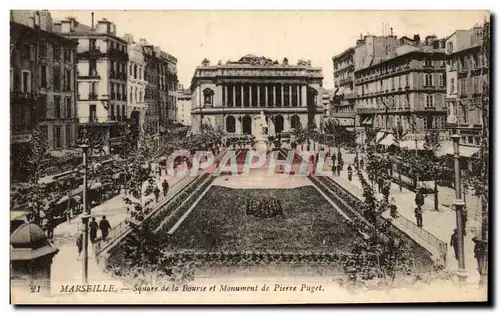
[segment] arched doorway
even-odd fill
[[[293,115],[291,118],[291,128],[295,129],[296,130],[300,128],[301,126],[301,124],[300,119],[298,115]]]
[[[243,134],[252,134],[252,118],[249,116],[247,115],[243,117],[243,122],[242,120],[243,128]]]
[[[227,117],[226,118],[226,132],[229,133],[235,133],[236,129],[235,124],[235,118],[233,116],[229,116]]]
[[[284,119],[282,115],[277,115],[274,120],[275,129],[275,133],[277,134],[283,131],[284,127]]]

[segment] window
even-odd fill
[[[431,67],[433,66],[432,61],[432,60],[427,58],[426,60],[425,58],[425,65],[423,66],[427,67]]]
[[[89,62],[89,76],[97,76],[97,60],[95,59],[90,59]]]
[[[73,146],[72,143],[72,126],[69,124],[67,125],[66,126],[65,134],[66,138],[66,147],[70,147]]]
[[[466,79],[462,78],[461,80],[460,78],[460,89],[459,93],[461,94],[465,94],[466,92]]]
[[[141,66],[139,69],[139,79],[143,80],[142,79],[142,70],[143,70]]]
[[[137,77],[137,65],[134,65],[133,74],[134,79],[138,78]]]
[[[467,110],[466,106],[462,106],[462,111],[463,123],[467,124],[468,122],[468,108]]]
[[[114,87],[115,85],[116,84],[112,83],[110,85],[111,91],[110,89],[111,95],[111,99],[113,99],[114,101],[115,97],[115,91]]]
[[[93,82],[91,83],[90,84],[90,93],[91,97],[97,98],[99,87],[98,82]]]
[[[53,145],[54,149],[60,149],[61,147],[61,127],[59,126],[54,126],[53,131]]]
[[[21,91],[24,93],[30,93],[31,91],[31,73],[30,71],[22,70],[22,79],[21,83],[22,83],[21,87]]]
[[[450,93],[454,93],[456,92],[455,89],[455,78],[451,78],[450,89]]]
[[[43,95],[39,96],[41,97],[37,110],[37,112],[39,120],[45,120],[47,117],[47,95]]]
[[[39,127],[42,138],[45,140],[46,143],[48,140],[48,127],[46,126],[41,126]]]
[[[46,41],[42,41],[40,44],[39,55],[41,58],[45,58],[47,54],[47,45]]]
[[[53,86],[54,90],[59,91],[61,87],[61,72],[59,67],[54,67],[53,82]]]
[[[425,86],[428,87],[435,85],[433,83],[433,74],[425,74]]]
[[[59,52],[60,54],[59,46],[55,44],[53,46],[53,59],[54,61],[58,61],[60,58]]]
[[[141,89],[139,92],[139,100],[137,101],[142,102],[143,102],[142,96],[143,98],[142,91]]]
[[[22,58],[25,60],[31,60],[31,46],[29,44],[25,43],[22,47]]]
[[[90,104],[89,107],[89,122],[95,122],[97,121],[96,110],[96,105],[92,104]]]
[[[61,97],[59,96],[54,96],[54,118],[61,118]]]
[[[426,95],[426,107],[434,107],[434,95]]]
[[[89,39],[89,49],[91,50],[95,50],[96,48],[96,39]]]
[[[64,74],[64,90],[67,91],[71,91],[71,70],[65,70]]]
[[[439,74],[439,86],[442,87],[444,86],[444,74]]]
[[[406,81],[405,79],[406,83],[406,87],[409,87],[410,85],[410,75],[408,74],[406,74]]]
[[[40,68],[41,86],[43,88],[47,88],[47,66],[43,65],[42,64]]]
[[[64,54],[64,61],[68,63],[71,62],[71,49],[67,48],[63,50]]]
[[[70,97],[66,97],[65,100],[65,108],[66,118],[71,118],[72,116],[71,99]]]

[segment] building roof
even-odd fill
[[[22,248],[37,248],[44,245],[47,240],[44,232],[41,227],[31,222],[29,222],[24,224],[19,227],[11,234],[10,241],[12,246]]]

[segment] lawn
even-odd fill
[[[357,233],[346,225],[343,217],[311,186],[282,190],[266,189],[244,190],[213,186],[170,238],[168,242],[171,250],[182,249],[206,251],[269,251],[292,252],[331,252],[335,250],[348,251],[351,243],[360,237]],[[286,215],[270,218],[258,218],[245,215],[245,205],[248,198],[257,196],[272,196],[281,200]]]

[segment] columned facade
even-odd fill
[[[198,132],[203,124],[209,124],[215,129],[219,129],[230,135],[236,135],[251,134],[252,118],[263,111],[267,117],[271,135],[283,132],[288,132],[299,126],[304,128],[311,124],[319,125],[322,117],[321,95],[322,91],[322,72],[320,68],[313,68],[307,63],[302,61],[297,65],[289,65],[277,64],[268,59],[248,55],[236,62],[229,62],[224,65],[210,66],[209,62],[205,60],[202,66],[198,67],[192,80],[193,95],[192,100],[193,131]],[[203,93],[214,93],[214,97],[210,98],[204,97],[198,98],[196,94],[198,89]]]

